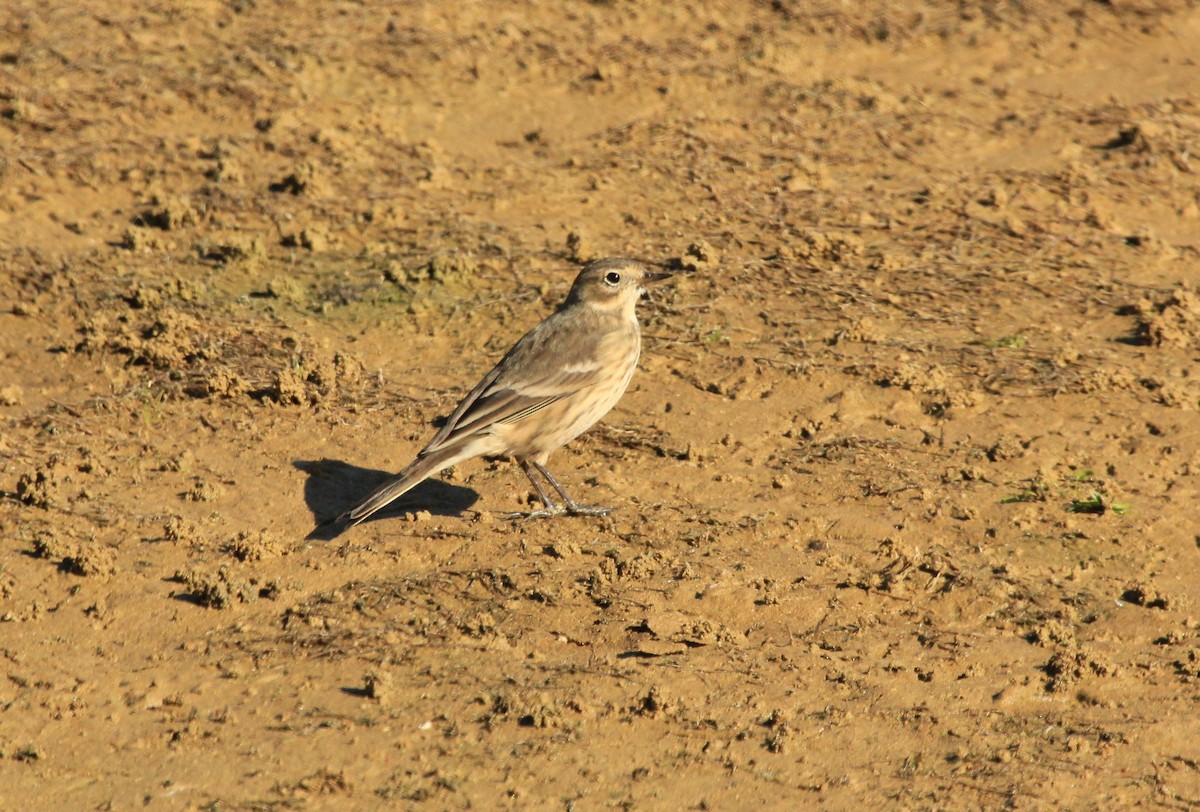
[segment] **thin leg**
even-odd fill
[[[605,516],[612,512],[610,508],[579,505],[568,495],[560,484],[546,468],[537,462],[530,460],[525,462],[538,470],[560,496],[566,507],[566,512],[577,515]],[[532,474],[526,469],[527,475],[533,480]],[[539,486],[539,494],[544,494]]]
[[[543,509],[526,513],[513,514],[513,518],[519,517],[524,518],[539,518],[560,515],[567,511],[552,501],[530,468],[531,463],[527,460],[519,460],[518,464],[531,482],[544,506]],[[557,483],[550,479],[551,483],[557,487]]]

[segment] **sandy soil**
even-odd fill
[[[1192,154],[1200,129],[1200,11],[1189,2],[742,3],[660,6],[633,2],[294,4],[263,0],[56,3],[10,0],[0,18],[0,645],[0,809],[591,809],[1200,808],[1199,272],[1200,176]],[[442,416],[512,341],[558,303],[582,260],[629,255],[686,269],[642,306],[646,351],[631,391],[602,424],[551,460],[578,499],[615,505],[611,518],[520,522],[505,516],[536,502],[511,463],[476,461],[420,488],[380,518],[341,534],[314,528],[410,459]]]

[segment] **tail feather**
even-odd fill
[[[351,526],[358,524],[386,506],[428,478],[463,459],[461,447],[419,457],[392,479],[386,482],[361,501],[338,516],[335,523],[349,522]]]

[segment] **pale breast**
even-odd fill
[[[600,343],[596,356],[607,372],[595,383],[538,411],[519,423],[508,426],[506,432],[510,451],[515,456],[543,462],[549,454],[590,428],[614,407],[626,390],[636,369],[640,351],[640,331],[634,322],[609,333]]]

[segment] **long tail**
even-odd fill
[[[357,504],[337,517],[335,523],[349,522],[351,526],[358,524],[386,506],[431,476],[471,455],[464,454],[461,447],[444,449],[425,456],[420,456],[395,477],[385,483]]]

